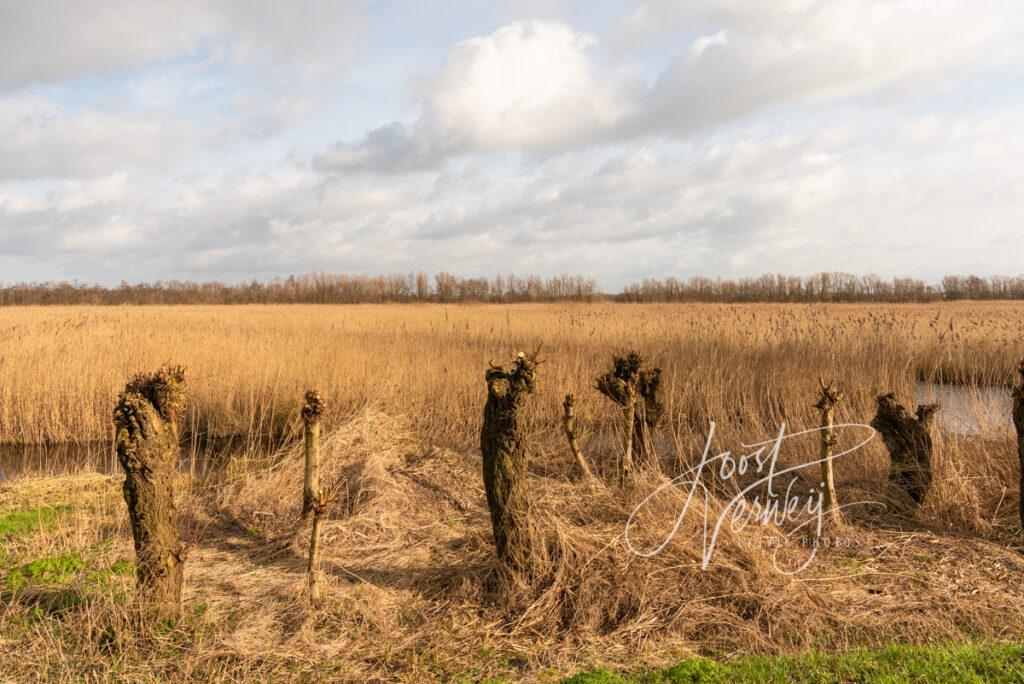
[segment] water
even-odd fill
[[[86,444],[28,445],[0,445],[0,482],[25,473],[44,475],[58,475],[87,469],[105,473],[113,472],[118,467],[112,443],[95,442]]]
[[[915,399],[920,403],[939,402],[943,407],[936,415],[939,430],[962,435],[974,435],[984,432],[1010,429],[1012,400],[1009,389],[1004,387],[944,384],[917,382]],[[33,445],[0,445],[0,482],[26,474],[43,475],[60,475],[86,469],[108,474],[116,473],[120,470],[112,442],[96,442],[84,444]],[[254,446],[243,441],[226,439],[201,441],[185,439],[179,469],[182,473],[201,475],[216,469],[235,455],[256,453],[271,454],[280,444]],[[619,436],[605,435],[603,441],[618,440]],[[671,451],[672,444],[661,445]]]
[[[87,470],[108,474],[121,473],[112,441],[80,444],[58,444],[0,445],[0,483],[23,475],[44,476],[55,476]],[[281,444],[254,445],[238,439],[223,439],[199,441],[183,440],[179,469],[181,473],[201,476],[214,471],[226,464],[232,457],[244,454],[270,456]]]
[[[1009,429],[1012,425],[1011,413],[1012,401],[1009,388],[1004,387],[946,384],[917,382],[916,396],[918,403],[939,403],[943,408],[936,414],[937,426],[941,430],[962,435],[969,435],[996,430]]]

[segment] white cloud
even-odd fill
[[[93,109],[68,112],[49,100],[27,96],[11,96],[0,99],[0,180],[48,178],[75,178],[107,175],[143,165],[152,170],[164,168],[197,140],[197,134],[189,124],[154,112],[142,112],[113,114]]]
[[[685,136],[779,105],[810,107],[867,97],[882,102],[947,87],[980,66],[994,66],[1024,54],[1019,37],[1024,28],[1024,16],[1014,3],[999,0],[982,10],[969,4],[902,0],[794,0],[765,2],[652,0],[634,11],[618,40],[634,47],[661,36],[684,44],[646,87],[626,66],[609,66],[596,58],[597,38],[556,21],[522,21],[455,45],[434,75],[421,88],[422,115],[413,125],[391,122],[368,132],[360,141],[334,144],[318,161],[323,169],[391,172],[432,168],[453,155],[511,150],[545,153],[658,135]]]
[[[607,288],[652,275],[749,275],[764,272],[808,273],[826,269],[938,277],[946,271],[1018,272],[1014,242],[1019,239],[1019,207],[1024,205],[1024,183],[1019,166],[1024,130],[1013,114],[977,119],[934,116],[893,125],[866,117],[843,128],[811,134],[721,134],[696,142],[611,148],[569,153],[527,165],[473,161],[438,174],[322,176],[297,167],[232,175],[206,187],[181,192],[115,176],[85,184],[68,182],[33,205],[30,197],[0,196],[0,253],[33,254],[42,270],[108,280],[129,264],[147,277],[240,278],[322,270],[361,272],[453,271],[468,274],[581,272],[598,276]]]
[[[438,71],[421,86],[423,115],[410,127],[396,122],[373,130],[356,144],[338,144],[321,157],[319,164],[326,169],[402,170],[429,167],[448,155],[466,152],[491,152],[512,149],[545,152],[568,149],[587,142],[633,114],[629,83],[620,75],[599,72],[588,54],[598,39],[555,21],[518,21],[488,35],[455,44]]]
[[[428,117],[443,139],[456,140],[473,149],[496,150],[518,147],[543,150],[568,147],[591,136],[594,131],[613,126],[630,113],[630,106],[621,85],[600,79],[586,53],[597,41],[596,37],[575,31],[563,23],[529,21],[509,25],[485,37],[468,40],[456,45],[446,59],[438,75],[426,85],[424,99]]]
[[[205,17],[198,5],[186,3],[180,5],[153,1],[133,3],[105,1],[91,2],[67,2],[60,0],[36,0],[32,2],[5,0],[0,6],[0,89],[12,88],[40,82],[53,82],[82,76],[95,71],[119,70],[193,50],[197,47]]]
[[[122,252],[133,246],[137,249],[144,247],[144,241],[137,226],[130,221],[126,221],[120,216],[114,215],[104,220],[98,224],[82,230],[67,233],[61,238],[60,247],[70,253],[83,252]]]
[[[76,180],[66,183],[61,192],[55,199],[54,205],[57,210],[63,212],[72,211],[98,204],[110,204],[125,198],[128,187],[126,173],[118,173],[109,176],[87,181]]]
[[[15,2],[0,0],[0,182],[103,177],[118,173],[141,173],[160,177],[194,170],[216,173],[244,159],[261,156],[253,147],[290,129],[316,108],[313,98],[327,80],[340,78],[351,62],[365,23],[363,0],[303,0],[288,4],[262,0],[184,0],[172,3],[155,0],[99,0],[91,3],[54,0]]]
[[[98,73],[122,73],[155,61],[190,55],[205,49],[236,62],[286,63],[294,67],[315,71],[334,69],[351,61],[355,44],[364,29],[363,0],[301,0],[285,3],[268,0],[176,0],[94,0],[84,2],[62,0],[0,1],[0,91],[36,83],[56,82]]]
[[[689,21],[710,31],[693,41],[691,49],[679,54],[659,76],[650,92],[639,125],[643,129],[687,132],[749,114],[768,106],[790,103],[807,105],[865,96],[891,96],[919,93],[953,82],[981,64],[996,64],[1021,51],[1019,36],[1024,24],[1020,11],[1010,2],[987,3],[984,8],[972,4],[905,0],[874,2],[866,0],[793,1],[777,3],[719,1],[702,4],[698,10],[691,3],[650,2],[634,17],[631,28],[649,36]]]

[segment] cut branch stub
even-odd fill
[[[165,366],[152,375],[136,375],[126,386],[115,407],[113,416],[116,432],[116,449],[119,461],[126,474],[123,491],[130,517],[137,560],[137,577],[142,599],[164,616],[177,616],[180,611],[184,556],[173,492],[179,453],[178,423],[185,409],[184,383],[185,375],[182,366]]]
[[[527,399],[534,390],[537,358],[519,352],[510,370],[492,364],[485,376],[488,393],[484,411],[481,433],[482,471],[498,558],[509,568],[522,568],[529,554],[530,542],[529,502],[527,480],[528,443],[524,412]]]
[[[1017,436],[1017,448],[1020,467],[1019,496],[1019,511],[1022,528],[1024,531],[1024,361],[1018,366],[1018,378],[1014,386],[1012,394],[1013,399],[1012,410],[1012,417]]]
[[[661,368],[644,368],[644,358],[636,352],[631,352],[624,356],[614,356],[612,369],[597,378],[595,389],[622,408],[626,421],[626,435],[625,456],[620,464],[620,476],[625,476],[632,468],[633,456],[649,460],[653,459],[652,437],[653,432],[663,413],[663,407],[658,397],[661,381]]]
[[[316,390],[308,390],[305,395],[303,405],[301,412],[304,424],[308,424],[319,421],[324,411],[325,406],[324,402]]]
[[[834,418],[834,408],[843,396],[831,383],[826,384],[823,380],[819,378],[819,398],[815,406],[820,412],[820,439],[821,481],[823,501],[823,510],[830,520],[841,523],[841,517],[835,488],[832,455],[837,441],[833,430]]]
[[[934,413],[941,408],[938,404],[918,405],[915,416],[896,401],[894,394],[890,393],[877,397],[878,410],[870,425],[879,432],[891,458],[890,481],[907,494],[915,504],[920,504],[928,493],[933,479],[932,466],[933,443],[931,433]]]

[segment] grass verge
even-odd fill
[[[705,658],[692,658],[665,669],[640,673],[622,674],[606,670],[583,672],[565,680],[562,684],[652,684],[748,682],[752,683],[779,682],[806,684],[838,684],[854,682],[895,684],[905,682],[991,682],[995,683],[1024,681],[1024,645],[1017,643],[996,643],[937,646],[892,645],[876,650],[858,650],[837,654],[810,653],[798,656],[759,656],[743,658],[729,663],[721,663]]]

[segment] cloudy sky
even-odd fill
[[[1016,0],[647,0],[378,0],[175,0],[0,0],[0,281],[75,279],[103,283],[174,278],[231,281],[319,271],[374,273],[445,270],[462,275],[575,273],[595,276],[606,289],[651,276],[802,274],[829,270],[936,278],[946,273],[1019,274],[1024,270],[1024,4]]]

